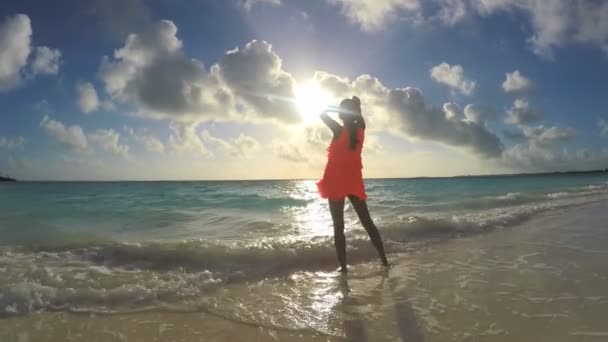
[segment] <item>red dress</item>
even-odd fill
[[[317,184],[319,192],[322,198],[326,198],[332,200],[342,200],[349,195],[354,195],[363,201],[367,198],[362,177],[362,162],[361,155],[364,139],[364,128],[357,128],[357,132],[358,142],[355,148],[351,150],[348,130],[345,126],[341,132],[339,137],[332,140],[328,148],[328,158],[323,177]]]

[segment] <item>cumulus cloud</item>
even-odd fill
[[[170,122],[170,128],[172,132],[169,136],[169,144],[175,152],[183,152],[187,151],[194,152],[203,157],[209,157],[213,155],[204,144],[197,131],[198,129],[199,123]]]
[[[528,101],[521,99],[516,99],[513,104],[513,106],[506,110],[508,115],[505,121],[510,124],[519,125],[525,125],[534,123],[538,122],[542,119],[542,115],[538,111],[531,107]]]
[[[47,115],[45,115],[40,124],[43,129],[51,136],[57,140],[61,144],[75,150],[84,151],[88,149],[89,145],[88,139],[83,130],[80,126],[76,125],[67,126],[60,122],[52,119]]]
[[[106,92],[115,100],[137,104],[139,115],[156,118],[170,119],[176,121],[193,121],[227,116],[232,106],[230,94],[220,86],[217,78],[205,70],[202,63],[195,59],[188,58],[182,51],[182,41],[176,37],[177,28],[171,21],[163,20],[151,26],[141,33],[129,35],[123,47],[115,51],[113,59],[104,56],[100,70],[100,76],[105,85]]]
[[[294,123],[301,120],[293,102],[295,91],[295,81],[291,74],[283,70],[281,58],[272,50],[272,46],[266,42],[253,40],[243,48],[236,48],[225,53],[218,62],[207,70],[200,61],[187,57],[183,50],[183,43],[177,36],[177,28],[172,21],[163,20],[137,33],[129,34],[123,47],[115,51],[113,58],[104,57],[100,69],[100,75],[105,87],[112,100],[135,105],[139,116],[185,122],[198,122],[212,120],[225,120],[246,119],[252,121],[258,119],[269,119],[286,123]]]
[[[420,19],[421,5],[419,0],[376,0],[372,1],[364,0],[326,0],[331,4],[339,6],[343,14],[352,22],[359,25],[362,29],[369,32],[373,32],[381,30],[394,21],[399,18],[404,17],[414,20]]]
[[[423,12],[420,0],[380,0],[376,1],[358,0],[326,0],[331,4],[339,5],[344,15],[351,21],[359,25],[365,31],[380,31],[398,19],[405,20],[412,20],[417,23],[422,22],[433,22],[436,18],[443,24],[452,26],[475,14],[485,18],[499,13],[508,14],[515,12],[523,13],[523,20],[527,20],[533,32],[526,41],[534,53],[545,58],[552,58],[554,49],[575,42],[583,43],[601,49],[608,55],[608,2],[593,0],[437,0],[438,6],[425,6]]]
[[[93,85],[88,82],[83,83],[77,83],[76,87],[78,94],[78,106],[83,113],[89,113],[98,109],[99,105],[99,99],[96,91]]]
[[[263,41],[251,41],[242,49],[237,48],[226,53],[208,72],[201,62],[187,57],[182,50],[182,41],[177,38],[177,27],[170,21],[163,20],[141,33],[129,35],[124,46],[115,52],[113,59],[105,57],[99,70],[106,91],[114,100],[137,104],[138,114],[142,116],[186,122],[198,122],[206,120],[229,120],[244,116],[250,119],[272,119],[283,122],[292,123],[301,120],[292,102],[295,89],[295,81],[291,75],[282,69],[282,62],[278,55],[272,51],[271,45]]]
[[[129,35],[123,47],[115,51],[113,59],[106,58],[102,64],[100,72],[107,93],[116,101],[125,101],[135,105],[139,114],[147,117],[170,119],[172,132],[168,143],[175,150],[191,149],[206,155],[210,154],[204,143],[219,146],[223,145],[208,135],[197,133],[198,123],[207,120],[239,120],[254,121],[267,118],[280,123],[298,123],[301,119],[292,102],[297,84],[292,75],[283,69],[281,59],[267,42],[254,40],[243,47],[228,51],[207,72],[200,62],[186,57],[182,50],[182,42],[176,37],[177,29],[171,21],[162,21],[141,33]],[[388,89],[375,77],[362,75],[353,80],[318,71],[313,78],[337,98],[358,95],[362,98],[370,130],[387,129],[404,136],[433,141],[465,149],[486,157],[500,155],[502,145],[497,136],[488,130],[485,124],[490,115],[484,109],[468,106],[456,113],[452,104],[444,108],[427,104],[419,90],[413,87]],[[434,73],[436,78],[464,93],[471,93],[476,83],[465,78],[462,67],[442,63]],[[302,161],[307,158],[297,147],[274,147],[276,154],[289,159]],[[254,146],[250,139],[242,138],[242,146]]]
[[[281,4],[281,0],[242,0],[241,4],[247,11],[251,10],[254,6],[259,5],[265,4],[272,5],[279,5]]]
[[[276,139],[272,141],[271,146],[274,155],[280,158],[291,162],[300,163],[308,163],[309,159],[306,153],[304,152],[302,147],[292,143],[287,143],[280,140]]]
[[[446,85],[452,89],[457,91],[465,95],[471,95],[475,88],[476,82],[466,78],[464,74],[464,68],[460,65],[451,66],[445,62],[442,63],[431,68],[430,73],[432,79],[441,84]]]
[[[248,156],[253,153],[260,150],[261,146],[259,142],[254,138],[245,134],[241,133],[234,141],[237,150],[239,155],[244,156]]]
[[[464,109],[463,113],[466,119],[471,122],[482,125],[484,125],[490,120],[495,118],[496,112],[491,108],[486,107],[472,104],[468,104]]]
[[[225,153],[227,154],[234,153],[234,147],[227,141],[223,139],[214,136],[207,130],[203,130],[201,134],[202,139],[207,143],[221,150]]]
[[[48,47],[43,46],[41,47],[36,47],[34,54],[33,60],[30,65],[31,71],[35,74],[44,74],[51,75],[56,74],[59,72],[61,56],[61,52],[57,49],[53,49]]]
[[[14,16],[5,18],[3,22],[0,22],[0,93],[9,91],[21,85],[26,78],[33,78],[39,74],[57,74],[59,69],[61,54],[59,50],[46,47],[31,47],[31,37],[32,33],[31,22],[28,16],[23,14],[18,14]],[[28,65],[28,58],[30,61]]]
[[[112,129],[99,129],[92,133],[88,134],[78,125],[66,125],[59,121],[52,119],[46,114],[39,125],[46,131],[48,135],[54,138],[60,145],[79,152],[91,152],[93,147],[96,146],[106,151],[122,157],[128,158],[129,146],[120,143],[120,134]]]
[[[450,146],[463,148],[483,157],[495,157],[500,155],[502,150],[502,144],[499,138],[486,127],[483,119],[489,115],[480,113],[481,108],[471,107],[465,113],[455,104],[451,103],[441,107],[434,106],[427,103],[419,89],[412,87],[389,89],[384,86],[379,80],[368,75],[359,76],[353,81],[325,73],[317,73],[314,78],[325,88],[332,91],[338,96],[351,96],[355,94],[361,97],[365,116],[370,118],[370,127],[382,128],[412,138],[438,142]]]
[[[507,93],[521,93],[529,91],[533,85],[532,81],[528,78],[524,76],[517,70],[513,71],[513,72],[505,74],[506,79],[502,84],[503,90]]]
[[[574,129],[570,128],[550,127],[548,128],[541,125],[540,126],[532,127],[526,126],[522,127],[523,134],[529,139],[532,143],[544,146],[553,146],[554,144],[572,139],[575,135]]]
[[[100,129],[89,135],[89,138],[91,142],[96,144],[106,151],[122,157],[127,158],[129,151],[129,146],[120,143],[120,134],[112,129]]]
[[[454,116],[452,112],[448,112],[445,107],[443,109],[427,104],[424,99],[420,90],[410,87],[391,90],[388,95],[389,110],[398,115],[402,132],[411,136],[436,141],[452,146],[466,148],[477,154],[486,157],[495,157],[500,155],[502,151],[502,144],[498,137],[487,129],[483,124],[473,122],[461,116]]]
[[[608,138],[608,121],[604,120],[605,119],[600,119],[598,123],[598,126],[600,130],[600,136],[606,138]]]
[[[321,164],[325,161],[327,148],[329,143],[333,137],[331,130],[319,123],[314,125],[298,128],[294,131],[290,132],[289,138],[281,140],[275,138],[269,146],[275,156],[281,159],[295,163],[305,163],[309,165]],[[367,141],[365,151],[369,150],[369,145]]]
[[[226,53],[215,68],[221,78],[233,93],[260,115],[281,121],[293,123],[301,119],[290,99],[295,96],[295,80],[290,74],[282,69],[282,60],[272,49],[271,45],[267,42],[254,40],[249,43],[241,50],[237,48]]]
[[[530,172],[543,172],[560,170],[565,171],[577,170],[604,169],[608,163],[608,150],[592,151],[585,149],[570,150],[565,148],[561,149],[557,148],[545,148],[541,146],[532,144],[517,144],[505,151],[502,161],[507,167]]]
[[[608,2],[589,0],[572,1],[568,0],[471,0],[471,5],[480,15],[485,16],[500,12],[520,11],[526,14],[530,19],[530,23],[534,32],[527,40],[533,52],[547,58],[552,58],[554,48],[559,47],[571,42],[580,42],[601,48],[608,54],[608,11]]]
[[[20,14],[6,18],[0,25],[0,92],[4,92],[12,89],[20,85],[23,79],[22,70],[27,65],[27,60],[31,50],[30,44],[32,31],[29,17],[27,15]]]
[[[572,169],[587,169],[591,167],[597,167],[589,164],[577,167],[577,164],[584,161],[597,165],[600,160],[596,154],[593,158],[584,157],[591,152],[582,150],[575,153],[569,152],[565,149],[559,148],[563,143],[572,140],[575,136],[575,130],[569,127],[546,127],[542,125],[536,126],[520,126],[520,132],[513,132],[519,142],[504,151],[502,159],[503,163],[507,166],[530,171],[550,171]]]
[[[201,136],[204,141],[220,150],[224,153],[234,156],[247,157],[253,153],[259,151],[261,147],[260,143],[254,138],[242,133],[236,138],[231,141],[231,142],[221,138],[214,136],[207,130],[203,130]]]
[[[440,20],[445,24],[449,26],[454,25],[462,20],[466,17],[467,13],[467,6],[465,0],[440,0],[440,7],[439,11],[437,15]]]
[[[18,136],[14,138],[11,138],[0,136],[0,148],[10,149],[14,149],[22,147],[25,143],[25,138],[21,136]]]
[[[134,130],[133,128],[125,127],[125,129],[130,136],[130,137],[139,142],[143,144],[149,152],[151,152],[163,154],[165,151],[165,146],[161,140],[157,138],[154,134],[147,129],[142,129],[138,131]]]

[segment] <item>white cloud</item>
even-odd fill
[[[472,104],[468,104],[464,109],[463,113],[466,119],[471,122],[482,125],[485,125],[489,120],[494,118],[497,115],[493,109],[480,106]]]
[[[270,149],[276,157],[294,163],[305,163],[309,166],[317,166],[321,169],[327,154],[326,150],[332,138],[332,132],[320,122],[311,126],[299,127],[295,127],[288,133],[289,138],[279,139],[274,139],[270,145]],[[366,151],[370,148],[366,142]]]
[[[260,143],[254,138],[242,133],[230,142],[224,139],[212,135],[208,130],[204,130],[201,134],[202,139],[207,143],[215,147],[225,153],[234,156],[245,157],[245,159],[261,149]]]
[[[577,31],[574,36],[574,39],[581,42],[599,46],[608,55],[608,2],[603,1],[598,1],[594,2],[590,1],[578,1],[578,26],[574,27]]]
[[[261,146],[259,142],[254,138],[242,133],[233,141],[240,156],[247,157],[256,152],[260,150]]]
[[[99,146],[106,151],[122,157],[127,158],[130,150],[129,146],[120,143],[120,134],[112,129],[98,129],[93,133],[88,135],[91,142],[95,143]]]
[[[538,122],[542,119],[542,115],[538,111],[531,107],[528,101],[521,99],[516,99],[514,102],[512,107],[507,110],[508,117],[506,118],[505,122],[516,125],[525,125]]]
[[[132,138],[137,141],[143,144],[149,152],[151,152],[163,154],[165,151],[165,147],[162,141],[156,137],[153,133],[146,129],[144,129],[137,131],[131,128],[126,127],[125,129]]]
[[[105,57],[100,68],[100,74],[105,86],[106,92],[115,100],[137,104],[140,116],[191,122],[229,116],[233,106],[230,94],[221,87],[216,76],[207,72],[198,60],[189,58],[182,52],[182,41],[176,37],[177,28],[171,21],[163,20],[147,28],[141,33],[129,35],[123,47],[115,51],[113,59]]]
[[[445,24],[449,26],[454,25],[464,19],[467,15],[467,6],[465,0],[440,0],[440,9],[437,15],[440,20]]]
[[[29,17],[27,15],[19,14],[12,17],[6,18],[0,25],[0,92],[5,92],[19,86],[23,80],[22,69],[26,66],[28,57],[31,50],[30,44],[32,31]]]
[[[50,135],[63,145],[75,150],[84,151],[88,149],[89,145],[87,137],[81,127],[77,125],[67,126],[60,122],[49,118],[49,116],[45,115],[40,124],[46,131]]]
[[[607,161],[608,154],[600,158],[596,155],[591,158],[586,158],[592,155],[590,152],[581,150],[575,153],[568,152],[566,149],[559,148],[562,143],[572,140],[575,136],[575,131],[569,127],[547,127],[541,125],[537,126],[519,126],[521,133],[517,133],[521,142],[510,147],[503,153],[502,162],[507,166],[529,171],[547,171],[596,168],[602,159]],[[583,162],[588,164],[581,164]]]
[[[74,125],[68,126],[61,122],[52,119],[46,114],[41,121],[40,125],[46,132],[63,146],[76,151],[83,152],[91,152],[94,144],[104,150],[123,157],[128,157],[129,146],[120,143],[120,134],[112,129],[99,129],[92,133],[86,134],[82,128],[78,125]]]
[[[603,119],[599,120],[598,124],[600,131],[600,136],[606,138],[608,138],[608,121],[607,121]]]
[[[317,73],[314,78],[324,87],[340,97],[359,96],[362,101],[363,111],[370,129],[382,129],[408,137],[438,142],[450,146],[462,148],[484,157],[495,157],[500,155],[502,148],[502,144],[496,135],[488,130],[483,120],[472,121],[454,104],[449,104],[444,108],[427,104],[420,90],[412,87],[388,89],[377,79],[368,75],[361,75],[353,81],[325,73]],[[473,109],[469,108],[468,112],[470,119],[474,116]],[[477,113],[478,119],[487,116]]]
[[[521,171],[534,172],[569,171],[576,170],[605,169],[608,162],[608,150],[592,151],[585,149],[572,150],[566,149],[550,149],[531,144],[518,144],[504,152],[502,161],[504,165],[512,169],[514,168]]]
[[[25,143],[25,141],[24,137],[20,136],[18,136],[14,138],[9,138],[1,136],[0,137],[0,148],[13,149],[22,147]]]
[[[204,155],[211,155],[202,140],[220,146],[219,142],[206,135],[199,136],[197,126],[204,120],[237,120],[255,122],[265,118],[280,123],[298,123],[301,119],[292,102],[296,86],[295,78],[283,68],[281,59],[266,41],[252,41],[244,47],[229,51],[207,72],[198,61],[186,57],[182,50],[182,42],[176,37],[177,29],[171,21],[162,21],[141,33],[129,35],[124,46],[115,52],[114,60],[106,59],[100,69],[106,90],[114,100],[135,104],[139,114],[147,117],[170,119],[172,132],[168,142],[175,151],[190,149]],[[412,87],[388,89],[376,78],[364,74],[353,80],[318,71],[313,77],[336,97],[361,96],[366,111],[370,130],[386,129],[406,137],[435,141],[448,145],[463,148],[483,156],[498,156],[502,148],[500,140],[484,125],[490,115],[480,108],[467,107],[456,116],[451,115],[450,111],[427,104],[419,90]],[[452,67],[443,62],[434,73],[436,78],[464,93],[471,93],[475,86],[474,82],[467,79],[461,66]],[[307,158],[296,148],[275,147],[276,153],[281,156],[290,156],[293,161]],[[242,146],[254,146],[250,139],[242,138]]]
[[[169,137],[169,143],[173,150],[177,152],[183,152],[187,151],[194,152],[204,157],[209,157],[213,155],[203,143],[200,136],[197,133],[199,123],[170,122],[170,128],[172,132]]]
[[[517,70],[513,71],[513,72],[505,74],[506,79],[502,84],[503,90],[507,93],[522,93],[528,91],[532,88],[533,84],[531,80],[523,75]]]
[[[243,0],[242,3],[243,8],[244,8],[248,11],[252,9],[254,6],[263,4],[274,5],[279,5],[281,4],[281,0]]]
[[[275,119],[279,121],[291,123],[298,122],[301,118],[294,105],[290,100],[294,98],[296,82],[292,75],[282,69],[282,60],[272,49],[271,45],[266,41],[250,41],[242,50],[237,48],[226,53],[214,69],[235,96],[245,102],[258,116]]]
[[[252,121],[259,119],[269,119],[292,124],[301,120],[292,101],[295,91],[295,80],[291,75],[282,69],[282,61],[269,44],[263,41],[251,41],[242,49],[236,48],[225,53],[218,63],[214,65],[207,71],[200,61],[188,57],[184,54],[182,41],[177,38],[177,28],[172,21],[163,20],[145,29],[139,33],[129,35],[123,47],[115,51],[113,59],[105,57],[100,67],[100,74],[106,91],[114,101],[135,104],[139,116],[185,122],[199,122],[213,120],[225,120],[244,119]]]
[[[446,85],[452,89],[456,90],[465,95],[471,95],[475,88],[476,82],[466,78],[464,74],[464,68],[460,65],[451,66],[445,62],[442,63],[431,68],[430,73],[432,79],[441,84]]]
[[[33,48],[31,45],[31,39],[32,33],[31,22],[28,16],[23,14],[18,14],[12,17],[8,17],[2,22],[0,22],[0,92],[7,92],[23,84],[25,79],[33,78],[39,74],[57,74],[59,70],[60,60],[61,54],[59,50],[46,47],[39,47]],[[28,59],[31,55],[31,60],[28,71]]]
[[[404,133],[411,136],[443,143],[450,146],[465,148],[483,157],[494,157],[499,156],[502,150],[502,144],[497,136],[488,130],[483,123],[473,122],[462,116],[453,116],[444,108],[443,110],[426,103],[419,89],[408,87],[407,88],[391,90],[388,96],[388,104],[391,111],[399,117],[401,129]]]
[[[342,12],[350,21],[359,25],[364,30],[370,32],[378,31],[383,29],[389,24],[402,17],[408,18],[414,20],[419,20],[421,9],[420,0],[326,0],[331,4],[340,6]]]
[[[523,134],[533,143],[544,146],[553,146],[554,144],[572,139],[575,135],[574,129],[567,127],[568,128],[552,127],[547,128],[541,125],[540,126],[532,127],[526,126],[522,127]]]
[[[500,12],[521,11],[530,18],[530,23],[534,32],[527,40],[533,52],[540,56],[552,58],[554,48],[573,42],[585,43],[602,49],[608,54],[608,6],[608,2],[589,0],[580,0],[576,1],[568,0],[470,0],[471,4],[483,17]]]
[[[33,60],[30,66],[31,70],[34,74],[42,74],[53,75],[59,72],[61,57],[61,53],[58,49],[54,49],[43,46],[41,47],[36,47],[34,54]]]
[[[89,113],[98,109],[99,105],[100,105],[96,90],[92,84],[88,82],[83,83],[78,83],[76,87],[78,94],[78,105],[80,109],[83,113]]]
[[[280,140],[276,139],[272,141],[271,146],[274,155],[280,158],[291,162],[300,163],[306,163],[310,160],[307,155],[300,146],[291,143],[287,143]]]
[[[201,135],[202,139],[207,143],[215,147],[223,152],[223,153],[228,154],[233,154],[235,150],[233,146],[227,141],[218,137],[213,136],[208,130],[202,130]]]
[[[592,0],[435,0],[439,6],[425,6],[424,11],[419,0],[325,0],[331,4],[340,6],[342,13],[351,21],[359,25],[363,30],[372,32],[381,30],[398,20],[409,20],[416,23],[425,22],[433,23],[435,19],[448,26],[454,25],[474,14],[486,18],[499,13],[508,14],[519,11],[524,16],[513,16],[528,21],[533,32],[526,40],[534,53],[545,58],[552,58],[554,49],[575,42],[583,43],[601,49],[608,55],[608,2]]]

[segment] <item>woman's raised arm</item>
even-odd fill
[[[334,137],[338,137],[342,129],[342,126],[329,116],[326,111],[325,111],[321,113],[320,117],[323,122],[331,129],[334,135]]]

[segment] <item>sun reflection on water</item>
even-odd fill
[[[309,180],[303,180],[301,181],[293,181],[288,188],[285,189],[286,194],[292,198],[307,201],[307,204],[303,206],[296,206],[286,207],[282,210],[292,217],[292,223],[299,235],[308,236],[326,236],[333,235],[332,224],[331,218],[326,201],[319,197],[315,181]]]

